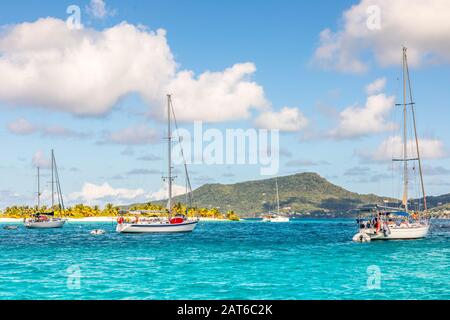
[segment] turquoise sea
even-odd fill
[[[69,223],[61,230],[28,230],[21,227],[17,231],[0,230],[0,299],[450,299],[450,221],[434,220],[431,235],[425,240],[354,243],[350,239],[356,233],[354,219],[336,220],[298,220],[285,224],[275,224],[256,222],[202,222],[193,233],[165,235],[135,235],[117,234],[112,223]],[[93,237],[88,231],[97,228],[105,229],[107,234]]]

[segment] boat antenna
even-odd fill
[[[410,103],[412,111],[413,123],[414,132],[415,138],[415,144],[416,148],[420,179],[421,185],[421,189],[423,197],[424,212],[426,213],[428,209],[425,189],[423,177],[422,163],[420,153],[419,142],[417,130],[415,111],[415,104],[413,99],[411,82],[410,77],[407,56],[405,47],[404,49],[404,54],[405,64],[409,90]]]

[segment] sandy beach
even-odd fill
[[[68,222],[107,222],[116,221],[117,217],[88,217],[84,218],[67,218]],[[24,221],[22,220],[24,219],[10,218],[0,218],[0,223],[16,223]],[[203,221],[214,221],[225,222],[230,220],[223,219],[205,218],[201,218],[198,220]]]

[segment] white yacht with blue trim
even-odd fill
[[[373,215],[371,219],[364,219],[358,218],[358,222],[359,232],[353,237],[353,241],[360,242],[367,242],[373,240],[394,240],[417,239],[424,238],[428,235],[430,228],[430,216],[428,212],[427,201],[423,177],[422,164],[417,131],[415,105],[412,95],[412,91],[407,58],[407,50],[404,46],[403,51],[403,103],[395,105],[403,108],[403,131],[402,156],[398,159],[393,159],[394,162],[398,162],[402,164],[403,174],[403,188],[402,202],[399,207],[385,207],[377,206],[373,209],[368,211]],[[412,167],[414,175],[420,183],[417,189],[419,193],[418,200],[412,201],[409,199],[410,181],[410,170]],[[408,140],[408,128],[413,132],[413,137]],[[408,127],[408,119],[412,119],[412,128]],[[413,165],[409,166],[412,161]]]

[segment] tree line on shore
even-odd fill
[[[150,203],[143,204],[133,205],[125,210],[122,207],[111,204],[107,204],[102,208],[96,205],[90,206],[82,204],[78,204],[67,208],[62,212],[63,216],[70,218],[103,217],[113,217],[125,214],[130,211],[148,211],[145,215],[162,217],[168,215],[167,209],[163,206]],[[226,220],[225,219],[236,221],[239,220],[239,216],[233,211],[229,211],[223,214],[218,208],[187,208],[184,204],[178,203],[173,206],[173,214],[184,214],[190,217],[195,217]],[[61,215],[61,209],[57,206],[52,208],[44,206],[39,208],[36,206],[11,206],[4,209],[1,215],[6,218],[16,218],[20,219],[29,217],[37,213],[54,212],[56,216]]]

